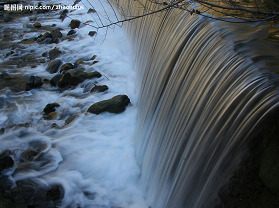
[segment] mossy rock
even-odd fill
[[[91,113],[95,114],[99,114],[103,112],[120,113],[124,111],[125,111],[126,107],[130,102],[130,100],[127,95],[118,95],[108,100],[101,101],[94,104],[89,107],[88,112]]]

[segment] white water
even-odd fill
[[[88,32],[95,29],[91,27],[82,25],[80,29],[76,29],[78,36],[72,41],[63,41],[57,44],[30,44],[24,52],[39,54],[57,47],[64,53],[59,58],[65,63],[69,62],[73,63],[80,58],[90,59],[95,53],[99,62],[95,66],[84,65],[86,72],[97,71],[106,76],[97,79],[87,80],[74,89],[65,91],[60,93],[57,88],[45,85],[41,88],[22,93],[14,93],[8,90],[1,91],[1,97],[5,101],[1,110],[0,128],[7,127],[13,124],[31,123],[31,128],[16,128],[6,129],[5,134],[0,135],[0,152],[7,149],[13,150],[16,154],[15,159],[19,158],[22,152],[28,149],[33,141],[39,141],[47,145],[41,161],[37,161],[39,168],[31,170],[27,168],[12,169],[12,176],[15,181],[31,178],[37,182],[49,185],[59,183],[63,185],[65,192],[62,207],[112,207],[141,208],[147,207],[143,198],[139,181],[140,170],[136,164],[134,156],[134,136],[137,108],[137,97],[135,91],[135,75],[128,41],[122,29],[118,27],[100,30],[95,38],[89,37]],[[98,101],[108,99],[119,94],[127,94],[131,101],[131,105],[126,108],[125,112],[118,114],[104,113],[97,115],[86,113],[87,109],[94,103]],[[50,25],[55,24],[61,29],[64,37],[70,29],[69,24],[72,19],[66,18],[62,23],[57,12],[53,12],[50,19],[46,20],[43,13],[37,20],[43,25]],[[30,76],[34,75],[50,79],[54,76],[45,71],[47,63],[38,65],[33,69],[26,67],[21,69],[18,73]],[[43,115],[43,110],[46,105],[53,102],[59,103],[60,107],[56,109],[58,116],[56,120],[44,120]],[[97,17],[87,13],[90,4],[78,4],[86,6],[86,9],[73,11],[68,15],[74,19],[80,19],[82,23]],[[106,85],[110,88],[107,93],[90,94],[90,90],[95,84]],[[28,22],[28,17],[9,23],[9,27],[23,27],[24,22]],[[78,117],[70,125],[64,126],[65,120],[76,113]],[[25,33],[24,38],[37,37],[41,32]],[[98,4],[98,0],[91,1],[97,11],[102,10],[102,6]],[[72,2],[65,0],[59,3],[71,6]],[[105,3],[106,11],[111,11],[109,15],[113,18],[114,14]],[[7,51],[3,51],[0,60],[5,61],[5,55]],[[60,127],[65,126],[61,129],[52,128],[54,122]],[[47,1],[47,3],[58,3],[55,1]],[[106,21],[105,17],[101,18]],[[10,73],[9,69],[5,70]]]

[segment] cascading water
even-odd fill
[[[130,24],[128,28],[134,43],[139,84],[139,104],[138,121],[136,133],[136,156],[142,172],[141,176],[145,187],[147,201],[155,208],[194,208],[214,206],[218,190],[235,168],[247,149],[247,144],[255,133],[260,122],[269,112],[278,107],[279,94],[275,82],[279,78],[272,75],[272,69],[255,62],[264,52],[259,52],[257,46],[264,46],[260,39],[266,37],[265,25],[247,24],[231,25],[213,21],[176,9],[172,9],[163,12],[143,17]],[[151,1],[131,1],[127,2],[117,2],[128,17],[155,11],[161,7]],[[265,42],[266,47],[270,46]]]

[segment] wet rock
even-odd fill
[[[43,42],[47,43],[51,42],[52,38],[53,38],[51,34],[48,32],[46,32],[42,35],[38,36],[38,40],[39,42]]]
[[[70,73],[68,72],[66,72],[58,82],[58,87],[62,88],[69,87],[71,84],[70,85],[72,77]]]
[[[48,52],[46,51],[47,52],[43,52],[42,56],[45,57],[49,56],[48,55]]]
[[[63,13],[61,13],[59,18],[63,21],[66,17],[68,15],[66,15],[68,12],[68,10],[66,9],[61,12]]]
[[[35,42],[37,40],[34,38],[30,38],[28,39],[24,39],[19,43],[22,44],[31,44]]]
[[[90,92],[92,93],[97,92],[106,92],[104,91],[108,90],[108,86],[106,85],[95,85],[91,90]]]
[[[63,75],[62,74],[58,74],[56,75],[50,80],[50,84],[53,86],[58,86],[58,83],[60,79],[61,79]]]
[[[63,62],[59,59],[55,59],[55,60],[49,62],[48,67],[47,65],[46,71],[48,71],[50,73],[56,73],[59,69],[59,68],[62,63]]]
[[[68,36],[72,35],[76,33],[76,31],[72,29],[73,30],[71,30],[67,33],[67,37]]]
[[[130,100],[127,95],[118,95],[108,100],[101,101],[94,104],[89,107],[88,112],[91,113],[95,114],[99,114],[103,112],[120,113],[124,111],[125,111],[126,107],[130,102]]]
[[[90,8],[87,13],[96,13],[96,10],[91,8]]]
[[[95,60],[97,57],[97,55],[93,55],[90,59],[91,60]]]
[[[52,30],[50,34],[51,34],[53,38],[61,38],[63,36],[61,32],[60,33],[60,29],[57,28],[57,29]]]
[[[84,63],[84,60],[82,59],[78,59],[74,64],[74,68],[76,68],[80,65]]]
[[[49,201],[58,201],[63,199],[64,195],[64,189],[62,185],[58,184],[57,185],[53,185],[47,192],[46,195],[46,199]]]
[[[37,22],[36,22],[32,25],[36,28],[41,28],[42,27],[41,23]]]
[[[43,84],[40,77],[38,76],[31,76],[26,84],[26,90],[28,91],[32,89],[41,87]]]
[[[74,66],[70,63],[66,63],[62,65],[60,70],[60,74],[61,73],[74,68]]]
[[[75,19],[71,20],[70,26],[72,29],[79,28],[80,24],[80,21],[78,19]]]
[[[32,185],[26,184],[22,184],[24,185],[19,185],[11,190],[14,202],[18,205],[17,207],[21,205],[21,207],[28,207],[29,203],[33,201],[34,201],[34,197],[36,193],[36,188]]]
[[[66,121],[65,120],[65,125],[68,125],[69,124],[76,119],[76,118],[80,115],[76,114],[75,115],[68,117]]]
[[[65,72],[65,73],[61,79],[60,79],[58,83],[58,87],[63,88],[73,86],[75,86],[79,84],[85,80],[87,79],[98,78],[102,76],[100,73],[95,71],[90,73],[83,72],[82,70],[72,70]]]
[[[4,171],[2,170],[7,169],[13,167],[14,163],[14,162],[11,156],[10,157],[10,152],[8,151],[3,151],[5,152],[1,153],[0,158],[0,171]]]
[[[45,114],[48,114],[52,112],[55,112],[55,108],[61,106],[57,103],[50,103],[46,105],[43,111],[44,111]]]
[[[93,37],[97,32],[95,31],[90,31],[88,34],[88,35]]]
[[[35,157],[37,156],[39,152],[35,150],[31,149],[27,149],[26,151],[22,152],[21,156],[21,160],[24,161],[32,161],[34,158]]]
[[[56,112],[52,112],[48,114],[48,119],[52,120],[57,118],[58,117],[58,113]]]
[[[49,51],[49,59],[52,60],[58,57],[59,57],[62,52],[57,48],[55,48]]]
[[[13,76],[8,74],[4,72],[0,75],[0,89],[6,88],[7,87],[11,89],[13,91],[19,92],[20,91],[25,91],[26,89],[26,79],[24,77],[16,75],[18,76]]]

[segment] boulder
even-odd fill
[[[55,112],[55,108],[61,106],[57,103],[50,103],[46,105],[43,111],[44,111],[45,114],[48,114],[52,112]]]
[[[120,113],[124,111],[125,111],[126,107],[130,102],[130,100],[127,95],[118,95],[108,100],[101,101],[94,104],[89,107],[88,112],[91,113],[95,114],[99,114],[103,112]]]
[[[62,77],[64,75],[60,74],[55,75],[50,81],[50,84],[53,86],[57,86],[59,81]]]
[[[80,24],[80,21],[78,19],[75,19],[71,20],[70,26],[72,29],[79,28]]]
[[[46,71],[48,71],[50,73],[56,73],[59,69],[59,68],[62,63],[63,62],[59,59],[55,59],[55,60],[50,61],[46,69]]]
[[[26,90],[28,91],[32,89],[41,87],[43,84],[40,77],[38,76],[31,76],[26,84]]]
[[[55,48],[49,51],[49,59],[52,60],[58,57],[59,57],[62,52],[57,48]]]
[[[91,90],[90,92],[92,93],[97,92],[103,92],[107,90],[108,90],[108,86],[106,85],[95,85]]]
[[[60,70],[60,74],[62,72],[64,72],[68,70],[72,69],[75,67],[70,63],[66,63],[62,65]]]
[[[66,73],[62,75],[61,79],[59,80],[57,86],[58,84],[58,87],[62,88],[69,87],[71,84],[70,85],[72,77],[70,73],[68,72],[66,72]]]
[[[95,71],[90,73],[83,72],[82,70],[72,70],[65,72],[61,79],[60,79],[58,83],[58,87],[63,88],[73,86],[75,86],[79,84],[85,80],[88,79],[94,78],[98,78],[102,76],[100,73]]]

